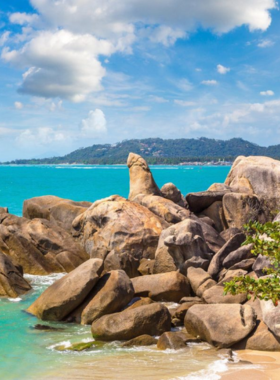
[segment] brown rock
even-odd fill
[[[154,180],[153,176],[145,160],[138,154],[130,153],[127,161],[127,165],[129,169],[130,183],[130,188],[129,199],[132,200],[137,196],[141,194],[148,195],[150,194],[155,195],[161,195],[160,191]]]
[[[157,343],[157,339],[149,335],[145,334],[144,334],[128,341],[122,344],[121,347],[125,347],[142,346],[147,346],[156,345]]]
[[[191,302],[185,302],[180,305],[176,310],[174,314],[174,318],[178,319],[182,324],[184,321],[185,316],[188,310],[194,305],[204,303],[203,300],[199,299],[198,301],[194,299],[197,297],[193,297],[193,301]]]
[[[185,296],[189,296],[190,292],[190,288],[189,283],[187,278],[181,274],[177,272],[171,272],[167,273],[150,275],[133,278],[132,281],[136,296],[149,297],[156,301],[160,301],[179,302],[181,298]]]
[[[130,309],[134,309],[138,307],[148,305],[154,303],[155,301],[148,297],[135,297],[130,303],[126,308],[125,306],[125,310]]]
[[[196,343],[200,342],[200,340],[193,336],[187,333],[187,332],[180,331],[178,332],[166,332],[161,335],[157,343],[157,348],[160,350],[172,349],[176,350],[184,348],[186,348],[188,342]]]
[[[217,252],[218,252],[225,243],[225,241],[215,229],[214,227],[204,221],[205,218],[201,219],[202,218],[197,218],[193,214],[192,219],[196,220],[201,226],[203,232],[203,236],[205,240],[208,247],[208,251],[216,253]]]
[[[12,298],[16,298],[20,295],[28,292],[31,288],[30,284],[24,279],[22,273],[16,268],[12,262],[11,258],[0,252],[0,297],[6,296]]]
[[[220,233],[220,235],[224,240],[226,242],[230,240],[231,238],[237,234],[242,233],[242,230],[237,228],[229,228],[225,230]]]
[[[155,260],[147,259],[144,258],[140,260],[140,264],[138,268],[138,272],[142,275],[149,275],[153,274],[153,271]]]
[[[251,252],[252,248],[253,248],[253,244],[247,244],[249,245],[242,246],[236,250],[231,252],[224,260],[223,262],[223,266],[226,268],[229,268],[243,260],[252,258],[253,256]]]
[[[208,304],[243,304],[247,299],[247,294],[245,293],[234,295],[229,294],[225,295],[224,294],[224,287],[220,285],[216,285],[207,290],[203,292],[202,299]]]
[[[186,276],[188,268],[192,267],[196,268],[200,268],[206,271],[207,271],[209,264],[209,260],[204,259],[200,257],[194,256],[192,258],[185,261],[186,262],[182,264],[179,269],[182,274]]]
[[[230,270],[235,270],[239,269],[247,271],[251,271],[254,264],[256,260],[257,259],[252,258],[251,259],[247,259],[243,260],[238,263],[234,264],[233,266],[228,269]]]
[[[160,335],[164,332],[170,330],[171,326],[171,319],[169,311],[165,306],[156,303],[150,305],[138,307],[138,308],[122,311],[122,312],[104,316],[93,322],[91,330],[93,337],[104,341],[121,340],[129,340],[145,334],[152,335]]]
[[[267,301],[261,300],[260,302],[262,314],[262,317],[264,322],[272,333],[278,338],[280,338],[280,305],[274,306],[273,302],[271,300]]]
[[[99,277],[103,269],[103,262],[99,259],[90,259],[68,274],[57,281],[45,290],[39,297],[26,311],[43,320],[58,321],[62,320],[82,303],[93,288],[99,279]]]
[[[203,215],[207,216],[214,221],[215,227],[218,232],[221,232],[227,228],[225,221],[222,201],[216,201],[218,202],[214,202],[211,206],[210,205],[207,209],[203,210]]]
[[[185,326],[188,332],[196,337],[198,336],[203,340],[219,348],[225,348],[229,347],[245,338],[255,327],[256,319],[255,313],[251,307],[246,305],[228,304],[213,304],[211,305],[193,305],[188,311],[185,318]]]
[[[226,194],[227,190],[223,191],[207,191],[192,193],[187,194],[186,199],[189,206],[190,211],[194,212],[195,213],[199,213],[206,209],[210,206],[215,202],[220,201],[222,201],[224,195]]]
[[[120,270],[114,270],[102,276],[93,289],[89,294],[82,308],[83,308],[81,315],[81,324],[91,324],[95,320],[107,314],[110,314],[121,311],[132,299],[134,295],[134,290],[131,281],[124,271]]]
[[[209,273],[205,272],[202,268],[194,268],[192,267],[188,269],[187,276],[190,282],[190,284],[194,293],[199,297],[201,297],[204,292],[208,289],[216,285],[216,283],[209,274]]]
[[[168,183],[164,185],[163,186],[160,191],[163,197],[172,201],[182,207],[186,207],[187,205],[187,203],[180,191],[173,183]]]
[[[0,207],[0,214],[3,213],[9,213],[8,208],[6,207]]]

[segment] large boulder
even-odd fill
[[[259,254],[255,262],[254,263],[252,268],[258,277],[262,277],[267,275],[267,270],[268,268],[272,268],[275,269],[275,268],[272,263],[270,257]]]
[[[190,295],[190,289],[189,282],[187,278],[181,274],[177,272],[170,272],[166,273],[149,275],[133,278],[132,281],[136,296],[143,297],[149,297],[153,300],[158,301],[162,301],[179,302],[182,297]]]
[[[208,273],[214,278],[216,277],[222,268],[223,267],[223,263],[227,256],[232,252],[237,250],[245,240],[246,238],[244,234],[240,233],[235,235],[230,239],[224,245],[214,256],[210,264],[208,269]]]
[[[7,255],[12,257],[12,259],[22,267],[25,273],[40,275],[44,275],[56,272],[69,272],[77,267],[89,258],[88,254],[85,251],[66,230],[51,222],[45,219],[35,219],[29,220],[25,218],[21,218],[10,214],[0,214],[0,250]]]
[[[225,304],[212,304],[210,305],[193,305],[188,311],[185,318],[185,326],[188,332],[193,335],[199,337],[203,340],[219,348],[225,348],[229,347],[245,338],[254,328],[256,323],[256,317],[253,309],[249,305]]]
[[[5,296],[12,298],[16,298],[20,295],[28,292],[31,288],[30,284],[24,279],[22,273],[16,267],[12,262],[11,258],[0,252],[0,297]]]
[[[137,269],[142,258],[147,258],[154,259],[159,237],[163,229],[169,226],[167,223],[158,217],[146,208],[136,203],[129,201],[122,197],[116,195],[95,202],[89,209],[79,216],[73,222],[73,226],[79,239],[87,252],[93,258],[101,258],[105,261],[104,265],[106,271],[118,269],[123,269],[130,277],[134,277],[138,275]]]
[[[156,215],[163,219],[168,223],[176,223],[180,222],[184,220],[190,216],[190,212],[186,209],[171,201],[162,197],[154,195],[147,195],[140,198],[138,202],[138,197],[134,199],[139,203],[143,206],[146,207]]]
[[[255,194],[264,204],[268,211],[274,211],[279,209],[280,189],[280,161],[271,158],[259,156],[248,156],[250,157],[239,156],[234,162],[225,182],[226,185],[240,189],[239,192],[244,192],[241,188],[246,188],[251,194]]]
[[[216,285],[216,283],[209,274],[201,268],[190,267],[187,272],[187,276],[193,291],[198,297],[201,297],[207,289],[209,289]]]
[[[215,227],[218,232],[221,232],[226,229],[226,225],[225,220],[223,209],[223,205],[222,201],[217,201],[213,203],[210,206],[204,210],[202,214],[208,217],[212,220],[214,221]]]
[[[265,324],[266,324],[270,331],[272,331],[274,335],[278,338],[280,338],[280,303],[278,306],[274,306],[273,302],[271,300],[267,301],[261,300],[260,302],[262,313],[262,317]]]
[[[187,348],[187,343],[196,343],[200,342],[200,340],[184,331],[180,331],[172,332],[174,331],[170,332],[166,332],[161,335],[157,343],[157,348],[160,350],[172,349],[175,350],[186,348]]]
[[[127,165],[129,169],[130,183],[130,188],[129,199],[132,200],[137,196],[141,194],[146,195],[152,194],[153,195],[162,195],[157,185],[154,180],[153,176],[146,161],[138,154],[130,153],[127,161]]]
[[[247,299],[247,293],[243,293],[235,295],[227,294],[226,296],[224,293],[224,286],[220,285],[216,285],[208,289],[203,292],[202,299],[208,304],[243,304]]]
[[[195,213],[199,213],[206,209],[210,206],[215,202],[220,201],[222,201],[224,195],[226,194],[227,190],[223,190],[225,191],[207,191],[192,193],[187,194],[186,198],[190,211],[194,212]]]
[[[260,201],[256,195],[240,193],[227,193],[223,198],[223,207],[224,215],[227,227],[236,228],[242,229],[244,225],[251,220],[253,221],[257,220],[264,223],[262,206]]]
[[[194,215],[190,217],[199,223],[202,229],[203,235],[204,238],[208,247],[208,251],[210,252],[217,253],[220,249],[225,243],[225,240],[211,224],[207,223],[206,219],[208,219],[211,221],[213,221],[209,218],[198,218]]]
[[[95,320],[107,314],[110,314],[121,311],[134,297],[134,288],[129,278],[123,270],[115,270],[106,274],[101,278],[93,289],[88,295],[84,305],[82,305],[81,322],[83,324],[91,324]]]
[[[187,219],[179,223],[166,229],[161,233],[157,249],[155,255],[154,273],[161,273],[170,272],[176,270],[188,260],[195,256],[206,258],[208,258],[209,249],[205,241],[201,225],[197,220]]]
[[[172,183],[165,183],[160,190],[163,197],[172,201],[182,207],[186,207],[187,205],[187,203],[184,197],[179,189]]]
[[[253,249],[253,244],[247,244],[249,245],[242,246],[236,250],[232,252],[224,259],[223,263],[223,267],[227,268],[227,269],[240,262],[244,260],[249,259],[253,257],[253,254],[251,253],[252,247]]]
[[[85,211],[90,207],[92,203],[88,202],[77,202],[67,199],[60,198],[55,196],[42,196],[29,199],[24,201],[23,208],[23,217],[28,218],[26,219],[42,218],[46,219],[71,232],[72,224],[73,220],[79,215]]]
[[[157,336],[171,329],[171,317],[167,308],[160,304],[153,304],[123,311],[122,312],[104,316],[93,322],[91,329],[93,337],[97,339],[106,341],[119,340],[129,340],[141,335],[147,334],[152,336],[156,335]]]
[[[103,269],[103,261],[99,259],[90,259],[84,263],[70,273],[66,275],[47,288],[27,310],[30,313],[43,320],[57,321],[61,321],[84,301],[99,279],[99,277]]]

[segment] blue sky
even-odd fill
[[[1,0],[0,7],[0,161],[22,158],[43,157],[64,154],[78,148],[100,143],[114,143],[125,139],[154,137],[171,138],[187,138],[206,137],[220,139],[240,137],[263,146],[280,144],[280,72],[280,14],[275,0],[133,0]]]

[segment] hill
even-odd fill
[[[226,141],[222,140],[203,138],[196,139],[171,139],[165,140],[158,138],[153,138],[137,140],[127,140],[114,144],[95,145],[85,148],[81,148],[73,152],[62,157],[57,157],[42,159],[16,160],[8,163],[11,164],[61,164],[65,163],[90,164],[125,164],[130,151],[141,155],[147,159],[148,163],[153,164],[178,164],[183,162],[206,161],[215,161],[222,160],[231,161],[240,155],[263,155],[280,159],[280,145],[266,147],[262,147],[239,138],[234,138]]]

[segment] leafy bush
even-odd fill
[[[257,280],[249,276],[241,277],[236,277],[231,281],[226,283],[224,287],[224,293],[234,295],[248,292],[248,299],[254,298],[254,299],[258,298],[262,300],[272,300],[275,306],[277,306],[280,299],[280,223],[276,222],[268,222],[264,224],[257,222],[250,222],[246,225],[244,227],[247,238],[243,245],[249,244],[253,243],[252,253],[256,256],[261,255],[269,257],[271,262],[271,268],[265,268],[263,271],[269,276]]]

